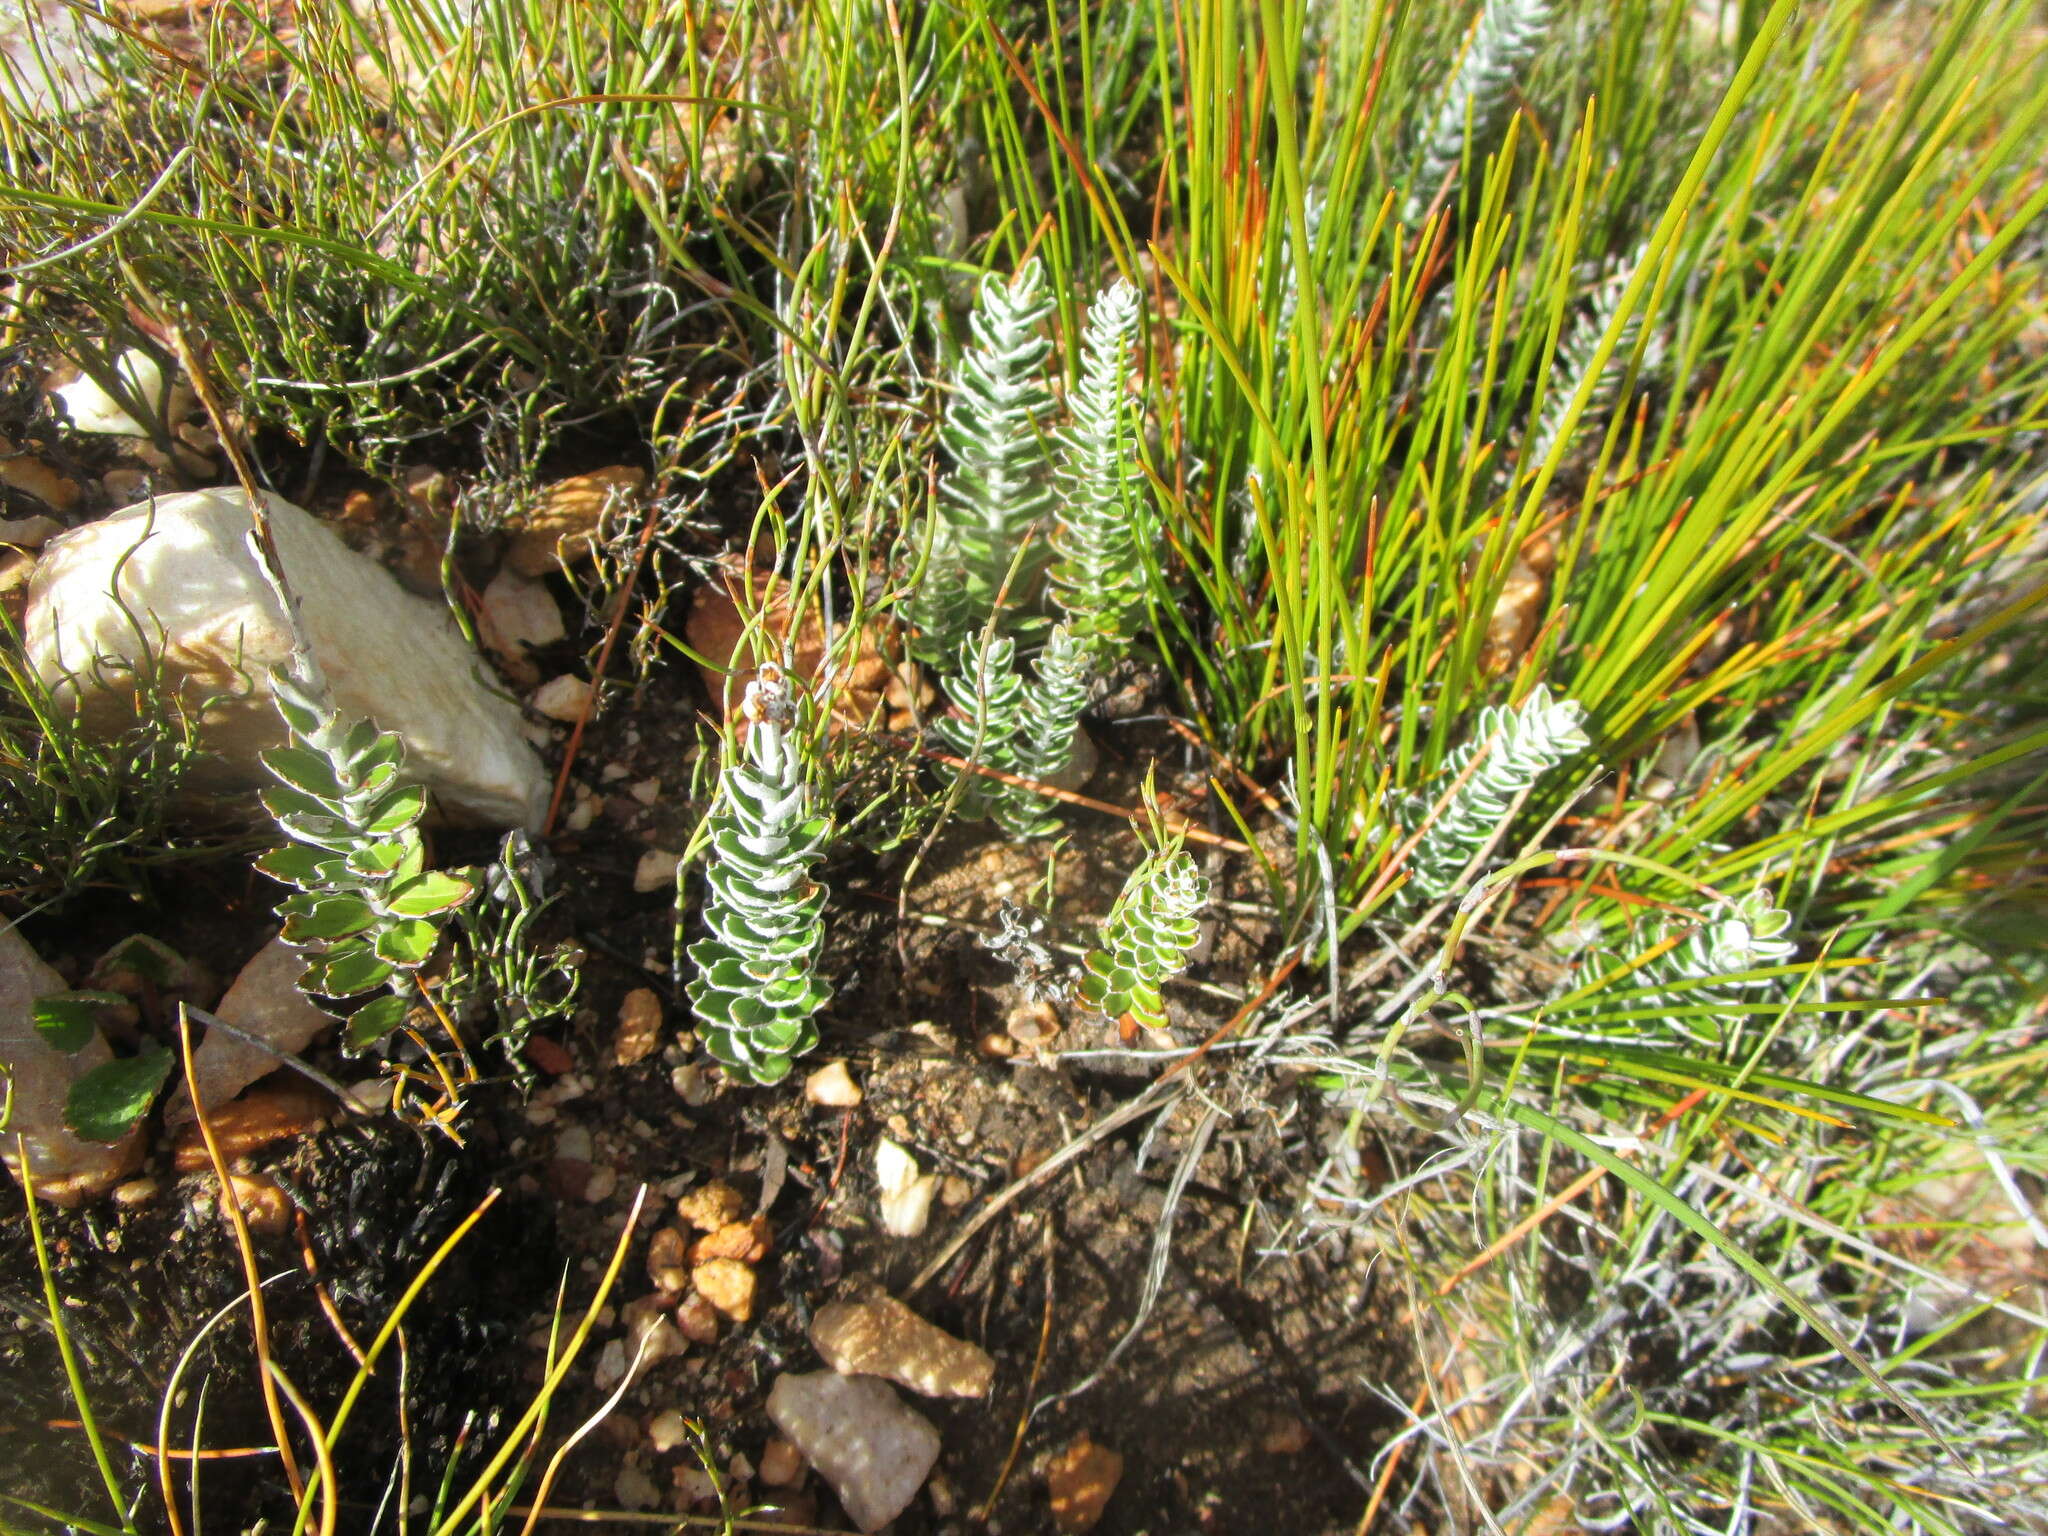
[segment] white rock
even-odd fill
[[[148,437],[150,432],[92,378],[83,375],[74,382],[51,391],[52,396],[63,403],[73,429],[80,433]],[[181,387],[167,385],[161,366],[149,354],[133,348],[116,359],[114,372],[131,392],[160,415],[172,417],[184,414],[179,404],[186,391]]]
[[[768,1413],[782,1433],[832,1486],[848,1516],[865,1532],[874,1532],[905,1510],[929,1476],[941,1446],[939,1433],[927,1420],[903,1403],[889,1384],[873,1377],[844,1377],[828,1370],[804,1375],[784,1374],[777,1378],[768,1401]]]
[[[670,1408],[658,1412],[648,1424],[648,1439],[651,1446],[657,1453],[665,1453],[681,1444],[689,1437],[689,1421],[677,1410]]]
[[[565,638],[566,632],[559,607],[545,584],[503,569],[484,589],[480,598],[482,616],[498,640],[508,648],[544,646]]]
[[[80,695],[86,726],[111,733],[132,717],[128,668],[153,651],[188,701],[208,704],[201,723],[204,742],[218,757],[211,788],[246,788],[269,783],[256,754],[283,741],[283,726],[270,700],[268,670],[288,657],[292,640],[284,614],[243,541],[249,526],[246,498],[240,490],[207,490],[159,498],[66,533],[48,543],[31,583],[24,630],[27,658],[61,699]],[[304,510],[271,495],[269,515],[317,657],[346,716],[367,716],[406,741],[408,775],[425,784],[449,819],[484,825],[538,828],[551,786],[539,760],[520,735],[517,705],[493,693],[441,605],[408,595],[382,567],[355,553]]]
[[[0,1156],[18,1181],[21,1161],[17,1136],[22,1138],[37,1194],[59,1205],[76,1205],[112,1189],[141,1163],[144,1137],[140,1126],[115,1145],[88,1141],[73,1134],[64,1122],[64,1101],[73,1081],[112,1057],[111,1051],[97,1030],[87,1045],[74,1054],[63,1053],[44,1041],[33,1026],[33,1000],[68,988],[63,976],[44,964],[11,924],[0,923],[0,1064],[11,1081],[12,1115],[0,1144]]]
[[[570,675],[563,675],[552,679],[540,686],[531,697],[531,706],[539,714],[563,723],[573,724],[584,716],[589,706],[593,690],[589,681]]]
[[[626,1340],[616,1338],[606,1342],[599,1351],[592,1373],[593,1384],[599,1392],[609,1392],[625,1380],[630,1360]]]
[[[864,1094],[843,1059],[832,1061],[807,1076],[804,1085],[805,1098],[812,1104],[830,1108],[853,1108],[863,1102]]]
[[[275,938],[243,967],[214,1011],[221,1020],[267,1041],[270,1051],[219,1030],[209,1030],[194,1055],[194,1071],[204,1102],[211,1107],[223,1106],[250,1085],[280,1067],[282,1057],[294,1056],[334,1022],[295,985],[307,962],[303,952]],[[193,1119],[189,1087],[181,1083],[165,1112],[166,1125],[174,1128]]]
[[[637,863],[633,879],[633,888],[636,893],[645,894],[674,887],[676,869],[681,862],[681,854],[658,848],[651,849],[642,855]]]
[[[894,1237],[915,1237],[925,1232],[938,1183],[936,1174],[922,1174],[913,1155],[891,1139],[884,1137],[877,1140],[875,1161],[880,1200],[880,1214],[884,1230]]]
[[[588,1128],[578,1124],[571,1124],[563,1128],[556,1138],[555,1153],[556,1158],[588,1163],[593,1160],[595,1153],[593,1138]]]
[[[614,1496],[619,1506],[629,1510],[638,1511],[654,1509],[662,1501],[659,1489],[645,1471],[637,1467],[629,1465],[621,1468],[614,1481]]]

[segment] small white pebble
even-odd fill
[[[663,1410],[653,1417],[648,1426],[648,1440],[657,1453],[666,1453],[684,1442],[688,1437],[688,1421],[681,1413],[672,1408]]]
[[[851,1075],[845,1060],[835,1060],[807,1076],[804,1086],[805,1097],[811,1104],[833,1108],[851,1108],[859,1105],[864,1097],[863,1090]]]
[[[633,879],[635,893],[646,894],[673,887],[676,870],[681,861],[681,855],[672,851],[656,848],[645,852],[637,862]]]
[[[590,704],[593,690],[589,681],[570,675],[562,675],[542,684],[531,697],[531,707],[539,714],[562,723],[573,724],[584,716]]]

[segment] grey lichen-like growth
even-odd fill
[[[1140,551],[1154,536],[1138,454],[1136,404],[1129,392],[1132,356],[1140,323],[1139,291],[1121,278],[1098,295],[1087,322],[1080,375],[1071,399],[1072,423],[1060,436],[1057,481],[1061,513],[1054,541],[1057,560],[1049,573],[1053,599],[1066,612],[1069,628],[1091,654],[1106,663],[1122,653],[1138,630],[1143,615],[1145,584]]]
[[[1470,42],[1423,135],[1409,195],[1403,209],[1403,222],[1412,225],[1419,221],[1447,179],[1455,174],[1463,160],[1468,124],[1475,149],[1508,98],[1516,80],[1539,49],[1553,16],[1552,0],[1486,0]]]
[[[942,436],[955,468],[943,483],[924,583],[910,607],[920,656],[942,665],[950,659],[969,628],[992,611],[1020,546],[1035,523],[1049,534],[1053,508],[1047,426],[1054,404],[1043,373],[1051,345],[1044,326],[1052,310],[1035,257],[1008,282],[986,278],[947,406]],[[1009,590],[1011,607],[1027,598],[1045,559],[1043,537],[1036,555],[1028,554]]]
[[[721,768],[718,801],[711,817],[703,916],[710,933],[688,949],[696,973],[686,988],[709,1054],[736,1074],[762,1085],[778,1082],[788,1075],[793,1058],[811,1049],[819,1039],[813,1017],[829,998],[830,989],[815,973],[823,942],[824,887],[811,878],[811,868],[828,843],[829,821],[813,809],[793,696],[779,668],[765,665],[747,688],[741,711],[750,729]]]
[[[1645,963],[1633,978],[1639,984],[1660,988],[1650,1000],[1696,1019],[1701,1009],[1738,1001],[1738,993],[1768,991],[1775,987],[1775,978],[1739,974],[1782,965],[1796,953],[1797,945],[1785,937],[1792,925],[1791,913],[1774,905],[1767,889],[1759,887],[1691,930],[1677,945]],[[1702,1041],[1703,1034],[1684,1019],[1673,1018],[1672,1025],[1689,1038]]]
[[[1125,1020],[1148,1029],[1164,1029],[1167,1021],[1161,986],[1184,969],[1199,939],[1198,913],[1208,901],[1209,885],[1177,838],[1160,841],[1128,879],[1103,926],[1101,946],[1087,954],[1077,994],[1080,1000],[1112,1020]]]
[[[1086,666],[1078,643],[1064,625],[1055,625],[1034,664],[1035,680],[1028,682],[1014,670],[1015,645],[1007,636],[991,636],[985,652],[971,639],[961,644],[957,671],[950,680],[963,714],[941,718],[936,725],[943,739],[964,757],[1001,771],[1040,781],[1055,780],[1070,766],[1080,718],[1088,703]],[[964,787],[959,812],[971,818],[992,816],[1016,837],[1050,836],[1060,825],[1051,805],[1041,794],[975,774]]]
[[[1450,754],[1438,775],[1443,784],[1453,784],[1483,748],[1487,756],[1445,804],[1408,860],[1408,900],[1436,900],[1450,893],[1450,885],[1510,812],[1515,800],[1555,767],[1591,745],[1583,729],[1584,709],[1572,699],[1554,699],[1540,683],[1518,709],[1492,705],[1482,711],[1473,738]],[[1411,829],[1422,824],[1437,796],[1410,795],[1405,802],[1406,819]]]

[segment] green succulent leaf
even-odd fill
[[[375,1044],[400,1027],[405,1021],[411,1006],[410,999],[393,993],[372,1000],[349,1015],[345,1032],[345,1048],[351,1052],[361,1051]]]
[[[330,886],[346,871],[343,856],[307,843],[295,843],[265,853],[254,861],[255,869],[274,880],[308,889]]]
[[[334,802],[346,792],[327,757],[307,747],[289,746],[264,752],[260,755],[264,766],[285,785],[324,802]]]
[[[385,909],[394,915],[410,918],[423,918],[454,909],[470,899],[476,890],[469,881],[454,875],[440,872],[430,872],[417,875],[391,890],[385,901]]]
[[[356,940],[327,952],[314,961],[301,979],[301,989],[321,996],[336,997],[354,996],[389,982],[399,968],[380,956],[368,942]]]
[[[394,966],[410,969],[423,964],[432,954],[438,942],[439,930],[435,924],[424,919],[406,919],[384,928],[377,933],[374,943],[377,955]]]
[[[416,824],[426,810],[427,792],[423,786],[408,784],[387,792],[361,820],[360,829],[364,835],[372,837],[387,837],[406,830]]]
[[[416,843],[406,840],[368,842],[350,851],[346,858],[346,868],[351,874],[380,878],[393,875],[408,859],[420,857],[421,851]]]
[[[281,935],[286,942],[296,944],[344,938],[363,932],[375,922],[376,914],[366,899],[356,895],[344,893],[330,894],[304,893],[312,898],[301,909],[293,910],[301,898],[292,898],[279,907],[288,914]]]
[[[172,1070],[173,1054],[159,1045],[134,1057],[113,1059],[90,1070],[73,1082],[66,1095],[65,1120],[72,1132],[86,1140],[111,1143],[124,1139],[144,1117]]]

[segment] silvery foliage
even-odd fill
[[[1087,670],[1080,644],[1064,625],[1055,625],[1034,664],[1035,680],[1028,682],[1014,671],[1015,644],[1008,636],[991,636],[985,650],[971,638],[960,644],[954,690],[966,714],[943,717],[935,723],[940,736],[963,757],[1000,771],[1040,781],[1054,780],[1068,768],[1081,715],[1088,705]],[[1043,796],[1021,787],[973,774],[964,788],[958,813],[975,820],[993,816],[1007,831],[1018,837],[1049,836],[1060,826],[1051,804]]]
[[[1405,224],[1416,224],[1435,198],[1438,190],[1463,162],[1468,122],[1477,157],[1481,138],[1508,99],[1517,78],[1541,46],[1553,16],[1552,0],[1486,0],[1469,44],[1439,102],[1423,136],[1402,217]]]
[[[1046,426],[1054,405],[1043,375],[1051,344],[1044,328],[1052,307],[1035,257],[1007,283],[991,275],[983,280],[971,331],[946,408],[942,438],[955,466],[943,483],[931,535],[931,556],[910,615],[921,631],[916,647],[924,659],[944,665],[971,627],[993,610],[1017,550],[1034,524],[1050,524],[1053,504]],[[1012,585],[1013,594],[1028,591],[1044,558],[1027,559]]]
[[[1052,594],[1076,637],[1100,662],[1112,661],[1127,648],[1143,620],[1145,583],[1140,553],[1155,537],[1138,457],[1136,405],[1129,392],[1132,355],[1140,323],[1139,291],[1121,278],[1097,296],[1086,325],[1080,374],[1071,398],[1072,422],[1060,435],[1057,477],[1061,516],[1053,538],[1057,559],[1050,571]]]
[[[1492,705],[1482,711],[1472,739],[1448,755],[1438,777],[1441,784],[1451,785],[1483,748],[1487,756],[1444,806],[1408,860],[1410,901],[1433,901],[1449,894],[1454,880],[1499,827],[1517,799],[1552,769],[1591,745],[1582,727],[1584,708],[1570,699],[1553,699],[1546,687],[1538,684],[1519,709]],[[1440,793],[1408,796],[1404,800],[1404,819],[1411,830],[1422,824]]]
[[[1145,1029],[1165,1029],[1167,1019],[1161,989],[1164,982],[1184,970],[1200,937],[1196,916],[1209,899],[1209,884],[1185,849],[1172,842],[1157,848],[1133,871],[1103,925],[1101,946],[1085,956],[1078,998],[1114,1021],[1128,1016]]]
[[[1688,1014],[1670,1021],[1678,1032],[1700,1043],[1719,1043],[1703,1037],[1693,1024],[1701,1008],[1738,1002],[1742,993],[1767,993],[1777,990],[1777,978],[1738,974],[1785,964],[1796,954],[1797,945],[1783,936],[1792,928],[1792,914],[1772,903],[1769,891],[1760,886],[1689,931],[1679,944],[1645,963],[1630,979],[1637,984],[1658,988],[1642,1005],[1660,1004]]]
[[[1072,991],[1071,979],[1062,970],[1044,939],[1046,923],[1043,915],[1005,899],[999,911],[999,932],[982,938],[979,943],[1011,968],[1022,996],[1029,1002],[1065,1001]]]
[[[1588,307],[1574,315],[1558,346],[1552,368],[1552,380],[1535,427],[1520,458],[1522,474],[1531,473],[1546,460],[1561,431],[1568,406],[1589,371],[1597,348],[1644,253],[1640,245],[1613,268],[1590,293]],[[1616,344],[1594,386],[1581,421],[1604,414],[1613,405],[1641,332],[1644,313],[1639,309],[1625,320]],[[1641,366],[1646,370],[1656,365],[1663,356],[1662,338],[1654,333],[1645,347]]]
[[[730,748],[721,769],[717,803],[711,817],[703,919],[710,932],[687,951],[696,972],[686,988],[708,1052],[733,1072],[756,1083],[773,1084],[788,1076],[793,1058],[813,1048],[819,1038],[812,1018],[830,997],[830,988],[814,974],[823,943],[824,887],[811,878],[811,866],[826,848],[830,822],[814,809],[797,724],[797,706],[780,668],[764,666],[746,689],[740,712],[749,726],[743,745]]]
[[[309,952],[309,962],[297,985],[311,996],[345,999],[392,989],[347,1013],[346,1045],[360,1051],[397,1029],[420,998],[412,975],[433,955],[446,919],[475,894],[470,880],[425,868],[425,851],[417,825],[427,806],[426,790],[403,779],[403,743],[368,720],[343,721],[319,665],[305,645],[296,602],[254,538],[250,545],[300,638],[288,662],[271,672],[272,697],[289,731],[289,745],[262,754],[262,762],[279,783],[261,792],[265,807],[292,843],[256,860],[258,870],[298,890],[279,904],[284,940]]]

